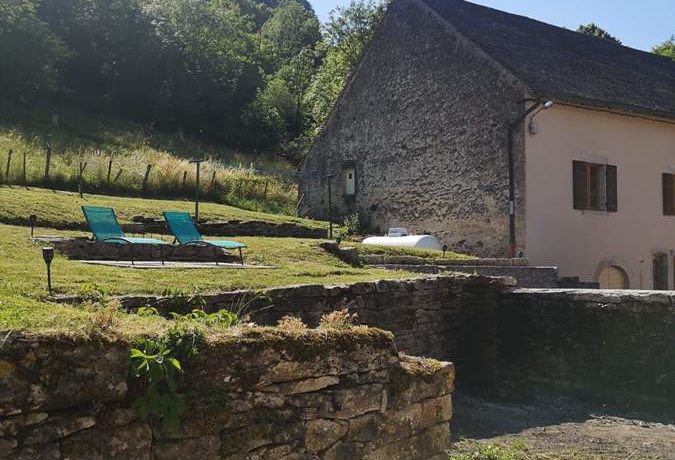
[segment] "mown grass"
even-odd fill
[[[52,265],[53,283],[56,294],[76,294],[94,285],[99,289],[111,294],[145,293],[160,294],[169,289],[201,294],[239,289],[255,289],[298,284],[331,284],[383,279],[398,279],[419,276],[408,272],[354,268],[319,249],[317,240],[282,238],[241,237],[236,239],[248,245],[247,260],[250,264],[271,265],[276,269],[174,269],[140,270],[89,265],[57,255]],[[46,303],[46,272],[39,245],[32,243],[27,227],[0,225],[0,330],[17,329],[67,328],[81,322],[87,315],[76,308]],[[48,230],[38,230],[38,234],[61,235],[83,235],[82,232]]]
[[[70,229],[82,228],[84,221],[80,205],[109,206],[115,209],[121,222],[130,222],[134,216],[139,216],[161,218],[161,211],[172,210],[194,212],[194,204],[186,200],[172,200],[146,199],[85,194],[84,199],[80,199],[77,193],[57,191],[39,188],[29,188],[18,186],[0,186],[0,223],[25,223],[30,214],[37,214],[39,225],[50,227]],[[212,220],[257,220],[280,223],[285,222],[295,223],[311,228],[328,228],[326,223],[291,216],[250,211],[235,207],[206,202],[200,204],[200,219]]]
[[[369,255],[403,256],[414,256],[427,259],[443,259],[464,260],[475,259],[475,257],[468,255],[450,251],[446,251],[445,256],[442,251],[437,251],[425,249],[398,247],[372,245],[357,243],[352,244],[357,248],[360,254]]]
[[[291,166],[279,158],[259,157],[233,152],[227,149],[205,145],[181,135],[154,132],[151,128],[117,119],[64,111],[57,113],[40,109],[28,112],[2,107],[0,111],[0,181],[4,183],[43,186],[57,189],[74,191],[78,189],[80,163],[86,163],[83,178],[84,189],[92,193],[100,192],[151,197],[190,197],[194,195],[195,181],[195,167],[187,160],[196,157],[209,159],[202,166],[200,185],[201,194],[214,201],[248,209],[292,214],[296,211],[297,187],[293,181],[283,177],[262,176],[254,172],[253,168],[292,170]],[[51,156],[49,180],[45,181],[46,146],[51,145]],[[143,183],[147,165],[152,165],[145,189]],[[9,174],[6,169],[10,149],[12,153]],[[58,121],[55,126],[52,119],[55,114]],[[112,165],[109,177],[108,166],[112,159]],[[26,161],[25,176],[23,165],[25,155]]]

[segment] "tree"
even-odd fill
[[[671,38],[656,46],[652,48],[652,52],[659,55],[671,58],[675,61],[675,36],[669,37]]]
[[[584,25],[580,25],[577,30],[577,32],[587,35],[595,36],[603,39],[614,44],[621,45],[622,43],[619,39],[613,36],[599,26],[594,23]]]
[[[37,3],[31,0],[12,4],[0,4],[0,101],[30,102],[37,97],[57,90],[60,84],[59,64],[67,57],[68,53],[62,42],[36,14]]]
[[[315,47],[321,38],[320,23],[315,14],[304,7],[296,0],[283,0],[262,27],[260,33],[267,46],[271,49],[276,59],[282,64],[286,64],[304,49]]]

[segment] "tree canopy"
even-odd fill
[[[297,161],[320,125],[325,121],[350,74],[364,52],[384,11],[384,6],[372,0],[353,0],[348,7],[335,10],[323,28],[308,0],[24,0],[0,4],[0,98],[3,102],[30,106],[37,103],[127,117],[164,130],[179,130],[242,150],[279,153]]]
[[[653,47],[652,51],[656,54],[666,57],[668,57],[675,60],[675,34],[667,40],[660,44]]]
[[[608,33],[608,32],[599,26],[594,23],[589,23],[591,24],[581,25],[578,27],[577,32],[584,34],[598,37],[615,44],[620,45],[623,43],[617,38]]]

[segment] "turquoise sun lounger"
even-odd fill
[[[138,244],[155,245],[160,246],[160,251],[162,264],[164,264],[163,246],[169,244],[161,240],[150,238],[139,238],[127,237],[122,230],[114,211],[112,208],[104,207],[82,206],[82,210],[88,225],[94,237],[96,243],[130,244],[131,261],[134,265],[133,246]]]
[[[188,212],[176,212],[171,211],[167,212],[162,212],[168,227],[180,245],[192,245],[211,246],[231,250],[238,250],[240,256],[241,264],[244,265],[244,260],[242,250],[247,246],[236,241],[218,240],[205,240],[199,232],[194,224],[190,215]]]

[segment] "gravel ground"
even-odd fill
[[[539,459],[612,460],[675,460],[675,419],[657,418],[642,414],[616,411],[606,407],[593,407],[570,399],[551,399],[541,398],[534,403],[518,404],[491,401],[458,393],[455,397],[455,414],[453,420],[453,433],[457,442],[456,446],[458,450],[474,441],[493,444],[510,444],[515,441],[524,442],[533,458]]]

